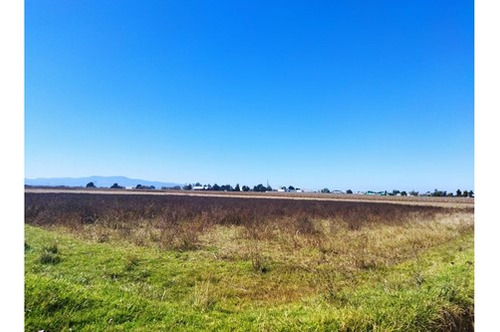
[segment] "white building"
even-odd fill
[[[194,186],[193,185],[192,190],[205,190],[206,188],[206,186],[204,185],[202,186]]]

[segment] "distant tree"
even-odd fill
[[[196,187],[202,186],[198,181],[194,186],[198,186]]]
[[[216,182],[212,187],[211,189],[215,191],[220,191],[221,189],[221,188]]]
[[[257,186],[254,186],[253,191],[258,192],[264,192],[266,191],[266,187],[262,184],[258,184]]]
[[[353,194],[353,191],[350,189],[349,188],[346,192],[346,194]]]
[[[468,197],[469,196],[469,192],[466,190],[464,191],[462,196],[464,197]]]
[[[321,191],[321,193],[330,193],[331,191],[327,188],[323,188]]]
[[[288,188],[288,190],[293,191],[291,190],[295,190],[295,188],[294,187],[290,185]]]
[[[399,190],[393,190],[392,193],[393,196],[395,196],[401,193],[400,192]]]
[[[231,185],[227,184],[226,185],[222,185],[220,188],[220,190],[225,191],[233,191],[233,189]]]
[[[271,186],[269,184],[268,186],[267,184],[266,191],[272,191],[273,190]]]
[[[181,188],[184,190],[192,190],[192,185],[190,184],[186,184],[188,185],[185,185]]]
[[[419,192],[413,190],[409,192],[409,195],[412,196],[418,196],[419,194]]]
[[[474,193],[471,189],[469,192],[469,197],[472,198],[474,197]]]
[[[406,191],[402,191],[401,194],[401,196],[407,196],[408,195]]]
[[[446,196],[447,195],[447,191],[442,191],[435,189],[433,193],[432,192],[431,196],[442,197]]]
[[[461,197],[462,195],[462,193],[460,189],[457,189],[456,193],[456,197]]]
[[[139,184],[134,188],[137,189],[155,189],[155,186],[151,185],[152,186],[141,185],[143,184]]]
[[[234,186],[234,191],[240,191],[240,187],[239,184],[236,184],[235,188]]]
[[[447,197],[453,197],[453,192],[452,194],[451,192],[447,194]]]
[[[88,184],[87,182],[86,188],[96,188],[96,187],[93,182],[89,182]]]
[[[115,189],[123,189],[123,187],[118,185],[118,183],[114,183],[110,188]]]
[[[244,185],[242,187],[242,191],[246,192],[250,191],[250,188],[248,186]]]

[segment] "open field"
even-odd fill
[[[69,193],[92,194],[109,194],[132,195],[158,195],[197,196],[247,198],[308,200],[362,202],[387,203],[411,205],[418,205],[435,206],[459,208],[470,208],[474,206],[474,198],[455,197],[451,197],[399,196],[356,195],[338,194],[310,193],[250,192],[193,191],[161,190],[131,190],[127,189],[87,188],[64,188],[42,187],[30,187],[25,190],[26,193]]]
[[[418,202],[426,205],[384,201],[350,201],[323,199],[317,197],[271,198],[204,195],[146,194],[129,195],[112,192],[39,192],[26,191],[25,277],[26,331],[36,331],[157,330],[206,330],[273,331],[277,330],[346,331],[473,331],[474,300],[474,209],[471,201],[441,202]]]

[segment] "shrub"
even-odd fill
[[[216,302],[216,299],[212,295],[210,279],[204,281],[195,283],[193,293],[193,306],[203,311],[207,310],[212,309]]]
[[[264,273],[266,273],[270,271],[270,269],[261,253],[261,249],[259,247],[257,243],[254,242],[249,245],[249,253],[252,265],[253,270],[257,272]]]
[[[43,252],[41,255],[39,260],[41,264],[56,264],[60,262],[60,257],[56,255],[52,254],[48,252]]]
[[[55,243],[48,246],[44,246],[42,249],[42,252],[38,261],[42,264],[56,264],[60,262],[61,260],[58,254],[59,254],[59,250],[58,246]]]

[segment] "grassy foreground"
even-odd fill
[[[300,238],[289,251],[283,251],[279,244],[262,241],[251,245],[244,238],[236,236],[238,229],[234,227],[216,227],[201,239],[202,249],[180,251],[116,240],[105,242],[79,236],[60,228],[43,228],[27,225],[25,231],[25,331],[161,331],[165,330],[180,331],[208,330],[219,331],[400,331],[473,330],[474,270],[473,231],[444,224],[440,228],[376,227],[363,230],[335,231],[339,238],[350,237],[353,248],[339,245],[338,238],[320,246],[305,245]],[[342,261],[351,253],[352,264]],[[244,247],[248,255],[235,254]],[[225,247],[229,243],[236,243],[237,248]]]

